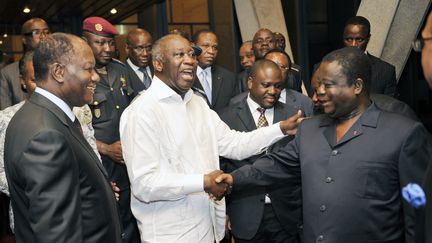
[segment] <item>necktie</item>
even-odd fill
[[[258,119],[257,126],[257,128],[263,127],[267,127],[269,125],[267,120],[265,116],[265,109],[261,107],[257,108],[257,109],[260,113],[260,115]]]
[[[140,71],[142,72],[144,76],[143,77],[143,83],[145,87],[145,89],[148,89],[151,84],[151,79],[148,74],[146,68],[144,68],[140,67],[139,70]]]
[[[203,70],[201,73],[201,82],[204,90],[206,94],[208,100],[211,105],[212,102],[212,91],[208,80],[207,73],[207,72]]]
[[[75,117],[74,123],[75,127],[79,130],[82,136],[84,136],[83,132],[82,127],[78,119]]]

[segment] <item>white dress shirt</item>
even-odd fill
[[[139,67],[132,63],[132,61],[128,58],[126,61],[134,71],[141,81],[143,82],[144,78],[144,73],[139,70]],[[149,78],[153,77],[152,76],[151,71],[149,66],[148,66],[145,68]]]
[[[184,99],[165,84],[155,75],[152,84],[149,89],[135,100],[123,113],[120,123],[120,135],[122,143],[123,155],[126,163],[132,191],[131,208],[133,213],[137,220],[142,242],[174,242],[178,243],[187,242],[211,243],[223,239],[225,228],[225,201],[211,201],[203,188],[203,179],[205,174],[219,168],[219,156],[240,160],[249,157],[262,151],[269,145],[283,137],[281,130],[277,124],[247,133],[230,130],[214,111],[209,108],[205,101],[190,90],[185,94]]]
[[[250,110],[252,114],[255,124],[258,124],[258,121],[261,114],[257,109],[261,107],[261,106],[251,99],[250,94],[249,92],[247,99],[247,103]],[[274,114],[274,107],[271,108],[267,109],[266,108],[264,114],[268,124],[273,124]]]

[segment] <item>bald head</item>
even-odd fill
[[[23,36],[22,41],[27,52],[35,49],[40,42],[42,40],[46,38],[46,37],[50,32],[48,25],[45,20],[44,20],[40,18],[32,18],[28,20],[22,25],[22,29],[21,31]]]
[[[126,52],[130,60],[134,65],[142,68],[146,68],[151,62],[151,51],[153,42],[151,34],[147,31],[143,29],[137,28],[137,29],[130,31],[127,36],[126,43]]]
[[[258,30],[255,34],[253,38],[253,49],[255,56],[256,59],[263,59],[265,54],[271,49],[275,47],[275,38],[273,33],[271,30],[264,28]]]
[[[239,54],[241,65],[244,69],[248,69],[249,68],[253,65],[255,61],[255,56],[252,47],[252,42],[250,39],[249,41],[245,41],[241,46],[239,50]]]

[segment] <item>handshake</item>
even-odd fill
[[[209,194],[212,199],[216,200],[220,200],[226,195],[230,194],[232,188],[233,180],[232,176],[229,174],[222,173],[224,172],[220,170],[216,170],[204,176],[204,188],[205,192]]]

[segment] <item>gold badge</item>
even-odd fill
[[[94,115],[96,118],[100,118],[101,114],[101,110],[99,108],[95,108],[97,109],[94,109]]]
[[[103,30],[103,26],[101,24],[97,23],[96,25],[95,23],[95,27],[96,31],[102,31]]]
[[[123,87],[121,88],[126,87],[126,80],[122,74],[120,77],[121,87]]]

